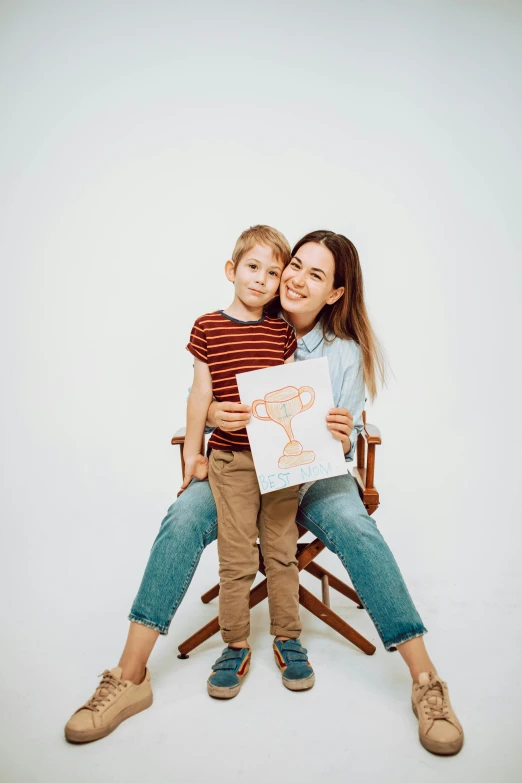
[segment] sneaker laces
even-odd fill
[[[449,710],[441,679],[432,675],[429,682],[425,685],[419,687],[418,696],[419,703],[424,700],[425,706],[425,711],[431,720],[449,720]]]
[[[82,709],[88,709],[93,711],[97,711],[99,707],[104,706],[104,703],[109,700],[110,696],[114,693],[120,690],[122,686],[127,688],[127,683],[118,678],[108,670],[106,670],[101,674],[102,680],[90,700],[86,703]]]

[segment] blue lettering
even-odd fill
[[[265,475],[258,475],[258,480],[260,484],[261,488],[261,490],[267,490],[268,488],[268,484],[264,476]]]
[[[273,480],[275,478],[275,474],[269,474],[268,479],[270,488],[272,489],[275,488],[275,484]]]
[[[301,480],[306,481],[311,479],[320,475],[329,475],[332,470],[331,464],[330,462],[325,465],[321,463],[319,466],[315,465],[311,465],[306,467],[301,467]]]
[[[285,487],[289,485],[289,481],[288,476],[290,476],[290,472],[285,472],[287,473],[280,473],[278,474],[278,478],[281,483],[281,488]]]

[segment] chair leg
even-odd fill
[[[372,655],[375,651],[376,647],[317,598],[305,588],[301,585],[299,588],[299,600],[300,604],[368,655]]]
[[[299,590],[299,599],[301,604],[320,619],[369,655],[373,654],[376,648],[367,640],[322,602],[301,586]],[[318,538],[309,543],[299,544],[297,556],[298,570],[307,570],[322,581],[326,597],[327,591],[327,583],[352,600],[362,609],[362,605],[355,591],[320,566],[313,562],[314,558],[326,547]],[[219,618],[217,617],[206,625],[177,647],[180,653],[179,658],[187,658],[190,652],[219,631]],[[267,597],[267,580],[263,579],[250,593],[250,609]],[[219,594],[219,583],[200,597],[205,604],[209,602]],[[264,564],[260,555],[260,571],[264,573]],[[307,531],[300,529],[300,535]]]
[[[300,571],[306,568],[314,559],[319,553],[325,549],[325,544],[318,539],[317,539],[305,545],[304,548],[298,550],[297,560],[298,566],[298,570]]]
[[[361,608],[363,606],[355,590],[354,590],[314,561],[305,566],[305,570],[321,580],[326,576],[328,578],[329,586],[335,589],[343,595],[356,603]]]
[[[218,596],[219,592],[219,583],[218,583],[204,594],[200,597],[203,603],[208,603]]]
[[[322,601],[329,609],[330,607],[329,581],[329,580],[326,574],[321,577],[322,593]]]
[[[219,630],[219,616],[211,621],[181,644],[179,645],[178,649],[180,653],[180,657],[188,657],[188,653],[216,634]],[[250,592],[249,606],[252,608],[265,599],[268,593],[267,588],[267,580],[265,579]]]

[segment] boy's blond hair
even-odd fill
[[[256,225],[242,232],[235,245],[232,255],[232,259],[235,269],[243,256],[257,244],[265,246],[271,249],[276,259],[282,262],[286,268],[291,258],[291,249],[287,240],[283,234],[275,229],[267,225]]]

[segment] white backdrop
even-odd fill
[[[522,8],[518,2],[225,2],[7,2],[0,2],[0,199],[2,426],[2,634],[11,718],[2,731],[9,781],[60,779],[62,744],[55,747],[55,775],[22,762],[27,735],[44,760],[62,724],[94,687],[96,673],[116,662],[126,631],[126,617],[159,524],[180,485],[178,458],[168,441],[182,421],[193,360],[184,349],[194,318],[231,302],[232,290],[222,271],[239,232],[262,221],[282,229],[292,244],[311,229],[328,228],[348,235],[360,252],[369,311],[394,371],[388,387],[368,410],[368,418],[382,429],[375,479],[383,501],[376,518],[399,562],[436,646],[455,675],[470,666],[462,647],[471,640],[494,658],[502,631],[520,635],[520,335],[520,87]],[[175,644],[205,620],[194,588],[191,620],[169,637],[171,663]],[[215,548],[205,554],[198,575],[202,588],[216,580]],[[447,607],[461,611],[451,639],[443,631]],[[58,702],[50,722],[43,711],[51,685]],[[493,633],[488,625],[499,608],[511,613]]]

